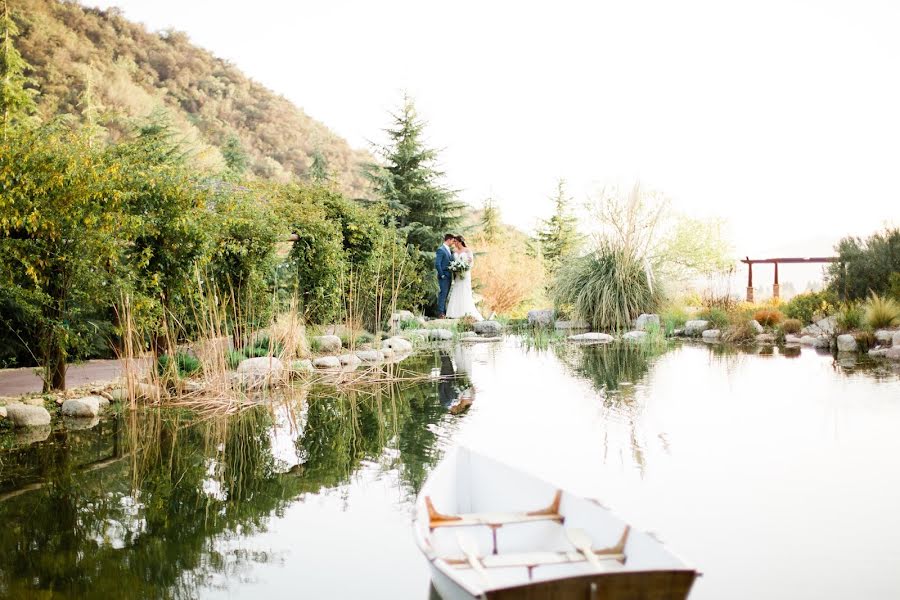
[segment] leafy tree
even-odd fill
[[[497,208],[492,198],[487,198],[484,202],[483,211],[481,221],[481,231],[485,241],[490,243],[495,241],[500,234],[502,226],[499,208]]]
[[[37,93],[34,89],[26,88],[26,84],[33,82],[24,74],[25,70],[31,68],[15,47],[14,40],[19,33],[17,25],[11,17],[7,0],[3,0],[0,18],[0,108],[4,138],[10,127],[15,125],[34,112],[36,108],[34,97]]]
[[[557,192],[553,200],[555,208],[553,216],[548,220],[544,221],[537,234],[537,238],[540,243],[541,251],[552,272],[561,260],[576,253],[582,242],[582,238],[577,229],[577,220],[570,212],[571,198],[567,196],[565,188],[565,180],[559,179],[557,186]]]
[[[437,151],[426,146],[423,137],[425,123],[418,118],[413,102],[409,97],[405,97],[400,111],[391,115],[393,120],[392,126],[385,130],[389,138],[389,144],[377,149],[384,165],[370,165],[367,172],[386,204],[388,216],[407,237],[408,244],[424,251],[432,251],[441,244],[443,234],[456,228],[461,222],[463,205],[455,199],[455,192],[439,183],[445,174],[436,168]]]
[[[118,183],[123,175],[121,165],[112,159],[107,149],[92,147],[90,137],[57,121],[41,128],[12,130],[0,143],[0,181],[4,182],[0,200],[0,279],[5,287],[17,290],[16,299],[34,319],[40,336],[38,354],[45,369],[45,389],[64,389],[67,357],[80,335],[79,327],[84,325],[84,315],[97,306],[111,303],[111,276],[121,263],[123,240],[132,223],[122,211],[126,197]]]
[[[327,159],[322,151],[317,148],[313,153],[312,160],[309,172],[309,179],[316,184],[323,184],[331,180],[331,175],[329,171],[329,165]]]
[[[842,268],[840,263],[832,263],[827,270],[828,287],[833,293],[843,296],[845,288],[849,299],[864,299],[872,292],[879,295],[892,295],[892,280],[896,281],[897,274],[900,270],[900,228],[887,228],[883,231],[874,233],[865,240],[858,237],[847,237],[841,240],[836,247],[837,254],[846,267]]]

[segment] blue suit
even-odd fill
[[[446,314],[446,304],[451,284],[452,276],[449,266],[452,260],[452,255],[445,245],[442,244],[437,250],[435,256],[435,268],[437,273],[439,286],[438,303],[438,312],[441,317]]]

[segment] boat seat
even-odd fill
[[[430,497],[426,495],[425,502],[429,517],[429,527],[431,531],[439,527],[485,526],[495,529],[507,524],[543,521],[553,521],[562,524],[565,518],[559,513],[562,491],[557,489],[553,501],[545,508],[533,511],[523,512],[497,513],[463,513],[456,515],[443,514],[437,511],[434,507]]]
[[[521,553],[514,553],[491,555],[484,556],[480,561],[485,568],[531,567],[560,564],[586,562],[585,556],[579,552],[525,552]],[[599,560],[613,560],[624,564],[625,558],[624,553],[604,554],[595,552]],[[444,561],[457,568],[472,568],[466,559],[454,558],[448,558]]]

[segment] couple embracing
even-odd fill
[[[469,315],[478,321],[484,320],[475,305],[471,284],[471,267],[474,261],[474,256],[467,246],[464,238],[460,235],[446,234],[443,243],[437,250],[435,256],[435,267],[437,272],[439,288],[438,303],[438,313],[440,318],[460,318]]]

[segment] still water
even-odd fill
[[[745,353],[714,346],[683,345],[659,353],[622,346],[528,349],[518,337],[500,343],[426,352],[404,363],[411,372],[458,372],[456,381],[412,381],[340,394],[321,389],[303,391],[235,418],[194,423],[176,414],[147,413],[108,418],[89,430],[58,427],[42,441],[0,435],[0,596],[14,598],[374,598],[427,600],[430,592],[427,565],[412,543],[409,520],[416,492],[445,449],[460,441],[576,492],[597,497],[636,526],[655,532],[669,547],[703,572],[690,599],[894,599],[900,592],[900,376],[803,350],[790,355]],[[474,398],[467,411],[455,405],[460,397]]]

